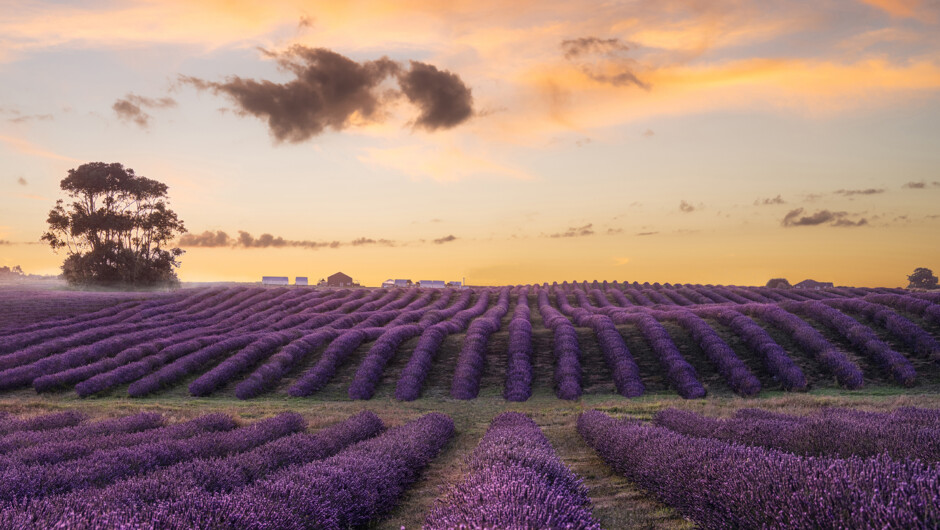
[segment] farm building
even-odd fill
[[[262,276],[262,285],[289,285],[289,277],[271,276]]]
[[[327,277],[327,287],[353,287],[353,279],[349,276],[341,272],[338,272],[334,274]]]
[[[308,278],[306,277],[296,277],[295,280],[295,285],[302,286],[307,286],[308,284]]]
[[[382,283],[382,288],[405,288],[413,286],[413,282],[409,279],[389,279]]]
[[[811,279],[807,279],[794,285],[793,287],[798,289],[802,289],[819,290],[825,288],[831,288],[835,285],[831,282],[819,282]]]
[[[420,280],[418,283],[418,287],[423,288],[431,288],[442,289],[446,287],[446,282],[439,280]]]

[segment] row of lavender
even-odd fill
[[[890,414],[835,411],[804,419],[759,411],[743,411],[731,420],[716,420],[678,411],[662,411],[653,425],[630,419],[618,420],[598,411],[585,412],[577,421],[580,434],[610,466],[703,528],[935,528],[940,520],[940,469],[936,444],[940,414],[926,410],[902,410]],[[921,446],[904,450],[902,438],[913,435],[906,443]]]
[[[74,413],[54,414],[28,420],[0,418],[0,443],[4,448],[3,486],[0,492],[0,527],[7,528],[229,528],[343,528],[357,526],[386,514],[453,435],[453,422],[444,414],[432,413],[387,431],[380,419],[368,411],[308,434],[303,418],[290,412],[240,427],[228,416],[212,414],[168,426],[160,415],[145,413],[91,423]],[[84,450],[89,444],[101,446],[90,452]]]
[[[362,412],[337,424],[307,434],[301,417],[288,413],[240,427],[225,415],[212,414],[169,426],[159,414],[147,413],[89,423],[76,413],[53,414],[28,420],[2,418],[0,424],[5,430],[0,442],[10,449],[2,454],[11,462],[0,498],[0,526],[7,528],[45,527],[72,528],[345,528],[362,526],[387,514],[454,435],[454,423],[444,414],[432,413],[390,430],[371,412]],[[427,515],[426,528],[472,528],[545,527],[599,529],[583,482],[559,460],[549,442],[532,419],[511,411],[497,416],[475,450],[466,460],[466,474],[441,497]],[[67,447],[99,443],[102,447],[90,453],[67,452],[54,463],[22,458],[28,451]]]
[[[716,330],[716,323],[738,336],[761,361],[767,373],[786,390],[806,390],[808,378],[764,327],[771,326],[786,332],[800,348],[814,358],[822,371],[846,388],[859,388],[865,382],[862,368],[813,326],[826,327],[902,386],[915,385],[917,374],[910,360],[881,339],[869,326],[877,326],[915,355],[940,361],[940,346],[932,334],[902,314],[940,325],[940,306],[922,297],[880,293],[852,299],[848,290],[812,291],[818,299],[795,301],[796,294],[782,302],[758,303],[781,289],[754,289],[748,300],[728,288],[659,288],[663,292],[712,293],[711,304],[690,307],[633,305],[616,284],[589,289],[564,285],[454,291],[255,289],[201,290],[139,302],[129,302],[90,315],[59,320],[50,329],[38,324],[0,335],[0,390],[31,385],[40,392],[72,387],[83,397],[127,384],[130,396],[145,396],[195,374],[188,391],[195,396],[209,395],[235,380],[235,395],[244,400],[272,390],[320,350],[319,358],[286,389],[289,396],[307,396],[321,390],[364,344],[371,344],[349,387],[350,399],[371,399],[386,368],[408,339],[418,340],[398,380],[394,396],[404,401],[418,398],[444,339],[453,334],[465,334],[452,379],[451,397],[470,400],[478,395],[490,335],[500,330],[513,298],[516,306],[509,324],[505,396],[509,400],[526,400],[532,391],[532,329],[529,296],[533,294],[543,324],[552,334],[555,371],[554,390],[561,399],[577,399],[582,394],[582,353],[576,327],[591,328],[619,394],[634,398],[645,391],[640,371],[617,326],[631,326],[639,331],[672,387],[684,398],[703,398],[706,390],[662,323],[673,322],[683,327],[731,389],[746,397],[762,390],[757,377]],[[872,322],[868,325],[848,315],[853,313]]]

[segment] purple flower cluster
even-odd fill
[[[896,382],[904,386],[913,386],[916,381],[916,372],[909,360],[882,341],[871,329],[836,309],[817,301],[812,302],[794,303],[785,304],[785,309],[799,311],[825,324],[850,341],[852,345],[869,356],[878,363],[880,367],[890,374]]]
[[[707,438],[690,437],[665,428],[633,421],[619,421],[596,410],[579,416],[578,430],[582,437],[615,470],[704,528],[926,528],[935,526],[940,517],[940,467],[917,460],[896,461],[885,454],[869,458],[852,457],[848,458],[808,457],[760,447],[747,447]]]
[[[865,297],[866,300],[872,302],[884,305],[919,316],[928,322],[940,326],[940,301],[925,299],[915,295],[881,294],[874,294]],[[917,293],[920,295],[926,294],[924,293]]]
[[[885,453],[896,459],[918,459],[930,462],[940,462],[940,416],[933,410],[908,412],[894,413],[862,413],[849,409],[824,409],[821,413],[809,416],[793,416],[778,414],[768,417],[757,417],[747,412],[728,419],[717,419],[675,409],[666,409],[655,414],[654,423],[685,435],[715,439],[733,443],[770,448],[806,456],[833,456],[845,458],[852,456],[869,457]]]
[[[335,374],[340,365],[362,344],[369,340],[374,340],[381,332],[381,328],[372,328],[368,329],[354,329],[344,332],[331,342],[315,365],[301,376],[288,390],[289,395],[295,397],[307,396],[323,388]]]
[[[487,341],[491,335],[500,329],[502,319],[508,312],[510,291],[507,287],[500,291],[497,303],[482,316],[474,320],[469,326],[461,349],[459,353],[454,373],[450,395],[455,399],[467,400],[476,398],[479,392],[479,385],[485,363]]]
[[[505,412],[495,417],[480,442],[467,460],[467,473],[460,483],[451,487],[429,512],[424,527],[428,529],[473,528],[542,528],[601,529],[600,524],[591,515],[589,498],[581,480],[560,461],[550,443],[536,424],[525,415],[514,412]]]
[[[738,308],[746,313],[757,317],[789,333],[791,337],[799,346],[812,355],[826,369],[835,376],[836,380],[843,386],[850,389],[861,388],[865,379],[859,366],[849,359],[843,353],[839,351],[812,326],[797,316],[775,304],[751,304]]]
[[[707,309],[699,310],[700,314],[713,318],[742,338],[750,350],[760,356],[767,371],[787,390],[801,391],[807,389],[807,384],[805,376],[801,369],[795,364],[782,347],[777,344],[767,331],[747,316],[739,312],[737,308],[727,307],[716,307]]]
[[[759,393],[761,389],[760,382],[729,345],[703,320],[691,311],[678,311],[663,314],[664,318],[675,320],[690,333],[693,339],[703,351],[708,359],[715,365],[730,387],[737,393],[743,396],[753,396]]]
[[[249,426],[223,432],[210,432],[179,440],[156,441],[132,446],[100,450],[74,461],[67,461],[49,465],[16,465],[0,471],[0,502],[11,502],[17,499],[38,498],[70,491],[103,486],[122,478],[146,472],[195,458],[219,457],[247,450],[272,440],[305,429],[305,423],[302,417],[294,413],[285,413],[273,418],[257,422]]]
[[[47,437],[39,444],[0,455],[0,470],[18,467],[28,472],[28,466],[39,464],[52,464],[82,458],[94,452],[123,447],[129,447],[141,444],[183,439],[206,433],[233,429],[237,425],[225,414],[209,414],[188,422],[162,426],[154,423],[163,421],[159,414],[151,413],[142,413],[107,423],[113,428],[106,434],[94,435],[78,438],[74,437],[74,432],[68,440],[61,437]]]
[[[239,399],[249,399],[271,389],[292,369],[311,353],[338,336],[339,332],[331,328],[323,328],[303,336],[291,342],[269,358],[267,362],[258,368],[236,386],[235,393]]]
[[[42,431],[67,427],[71,427],[80,424],[86,417],[78,412],[70,411],[55,413],[23,418],[9,416],[0,418],[0,436],[3,436],[24,431]]]
[[[665,328],[649,313],[637,313],[631,314],[619,313],[614,316],[614,322],[625,323],[631,323],[637,326],[647,342],[659,359],[669,381],[676,389],[680,396],[686,399],[695,399],[702,398],[706,395],[706,391],[697,378],[694,368],[684,359]]]
[[[900,315],[887,307],[861,299],[856,299],[835,300],[827,301],[826,304],[841,310],[859,313],[871,319],[889,331],[894,337],[903,342],[916,353],[940,363],[940,344],[932,335],[921,328],[908,319]]]
[[[532,374],[532,337],[531,312],[528,301],[528,288],[523,288],[518,291],[512,318],[508,326],[509,340],[507,355],[507,370],[504,396],[506,400],[518,402],[526,401],[531,396]]]
[[[55,443],[112,434],[136,432],[163,426],[165,419],[158,413],[140,413],[134,415],[94,422],[84,422],[62,427],[58,426],[44,430],[20,430],[0,436],[0,454],[11,454],[20,449],[47,443]],[[70,420],[80,421],[83,416],[74,412],[70,412],[55,414],[60,417],[65,413]]]
[[[431,413],[401,426],[390,429],[377,437],[360,442],[330,457],[303,465],[288,467],[250,485],[227,493],[211,495],[190,495],[171,502],[164,502],[102,514],[68,514],[66,526],[90,526],[95,520],[107,520],[110,526],[124,528],[144,527],[167,528],[257,528],[300,529],[305,528],[338,529],[360,527],[379,518],[392,509],[409,486],[418,479],[422,471],[436,456],[453,435],[454,425],[449,417],[440,413]]]
[[[553,331],[553,349],[555,361],[555,368],[554,379],[556,394],[559,398],[570,400],[578,399],[582,395],[581,378],[581,367],[580,362],[581,352],[575,328],[568,319],[556,309],[551,306],[547,290],[540,289],[538,295],[539,310],[545,326]],[[564,296],[559,290],[557,296],[559,300],[563,300]]]
[[[490,297],[490,291],[486,290],[480,292],[476,303],[470,309],[461,309],[462,305],[458,303],[447,310],[441,312],[442,318],[446,319],[425,329],[421,335],[409,361],[403,370],[396,385],[395,398],[402,401],[413,401],[419,397],[425,380],[430,370],[434,357],[447,336],[465,329],[469,324],[471,320],[483,314],[488,306]]]
[[[348,394],[351,399],[370,399],[373,395],[387,363],[394,357],[402,343],[421,334],[423,330],[422,326],[415,324],[405,324],[386,329],[370,349],[367,355],[361,363],[349,387]]]

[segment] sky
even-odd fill
[[[481,285],[603,280],[763,286],[769,278],[810,279],[860,286],[902,286],[916,267],[940,267],[940,0],[730,1],[685,0],[580,2],[379,0],[342,2],[209,0],[0,1],[0,266],[20,265],[27,273],[56,274],[64,257],[38,241],[67,171],[87,162],[118,162],[169,186],[170,205],[186,224],[179,277],[184,281],[259,281],[262,275],[307,276],[313,281],[341,271],[368,286],[390,278],[454,280]]]

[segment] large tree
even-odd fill
[[[911,289],[915,288],[932,290],[938,288],[938,277],[934,275],[930,269],[921,267],[920,268],[916,268],[913,274],[908,276],[909,283],[908,288]]]
[[[113,284],[150,285],[179,282],[174,271],[180,264],[176,259],[185,252],[178,248],[169,248],[171,241],[186,231],[183,223],[167,205],[167,186],[161,182],[136,175],[133,170],[118,163],[92,162],[68,171],[68,176],[61,181],[61,187],[68,195],[70,203],[58,200],[48,217],[49,230],[40,237],[55,250],[67,249],[67,256],[62,266],[64,279],[76,284]]]

